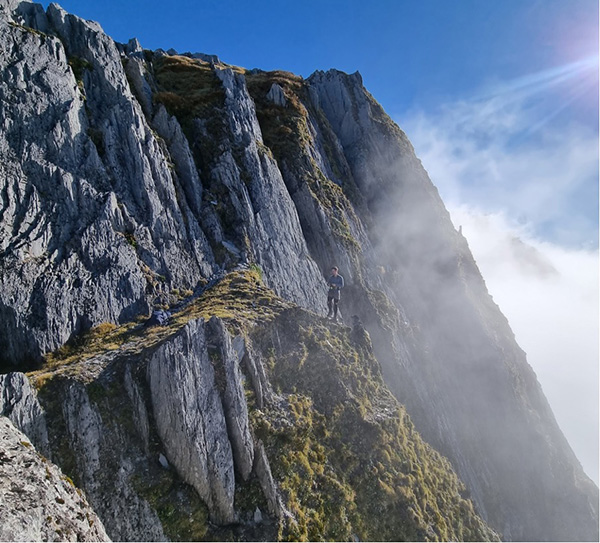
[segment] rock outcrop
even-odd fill
[[[16,428],[7,417],[0,417],[0,500],[2,507],[0,529],[0,541],[110,541],[104,530],[102,523],[88,503],[85,497],[61,471],[58,467],[37,452],[27,436]]]
[[[232,443],[229,438],[223,403],[216,384],[219,379],[231,410],[233,410],[231,389],[239,389],[239,382],[229,383],[226,369],[222,367],[219,375],[210,358],[208,342],[203,321],[191,322],[172,340],[160,347],[152,356],[148,364],[148,379],[152,401],[152,406],[158,434],[165,447],[166,456],[185,481],[196,489],[201,498],[205,501],[215,520],[222,524],[232,523],[235,519],[233,500],[235,488],[233,451]],[[247,456],[251,456],[253,451],[251,440],[249,452],[240,441],[240,431],[232,434],[244,473],[248,475]],[[244,429],[248,432],[246,413]],[[243,424],[244,420],[241,416],[237,424]]]

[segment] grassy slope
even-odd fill
[[[465,490],[445,459],[423,442],[402,406],[398,404],[384,385],[378,364],[373,356],[369,337],[360,326],[354,329],[332,325],[300,309],[292,308],[281,313],[273,323],[255,329],[252,336],[268,361],[269,379],[281,399],[265,409],[251,411],[256,433],[264,441],[276,477],[286,495],[288,505],[298,522],[289,524],[281,533],[282,538],[349,540],[354,534],[362,540],[488,540],[496,537],[475,514],[471,502],[463,498]]]

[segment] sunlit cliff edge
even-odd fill
[[[144,50],[136,40],[117,45],[96,23],[80,19],[53,4],[46,11],[31,2],[0,0],[0,364],[0,415],[0,494],[10,507],[0,511],[1,539],[16,539],[24,526],[44,526],[25,537],[61,540],[67,533],[98,540],[439,540],[598,541],[598,489],[585,474],[557,425],[535,376],[501,312],[490,297],[464,238],[455,230],[439,196],[405,136],[364,88],[360,75],[330,70],[304,79],[289,73],[242,69],[208,55]],[[69,517],[18,508],[19,496],[32,496],[42,483],[25,485],[15,474],[24,454],[32,455],[44,481],[44,467],[81,497],[79,525],[60,528]],[[324,319],[326,292],[324,276],[335,263],[345,277],[339,325]],[[154,309],[171,310],[167,326],[150,326],[144,322]]]

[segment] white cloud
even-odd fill
[[[597,198],[598,158],[598,133],[581,125],[564,126],[560,132],[547,130],[532,139],[525,139],[524,132],[530,124],[524,111],[516,110],[516,105],[498,119],[492,114],[498,110],[486,103],[462,104],[445,108],[434,119],[421,113],[413,115],[401,122],[430,176],[447,202],[473,202],[489,211],[508,213],[522,222],[529,222],[539,235],[550,235],[560,243],[574,245],[594,242],[598,233],[594,209],[589,205],[583,210],[579,206]]]
[[[532,239],[524,228],[510,223],[502,215],[486,215],[480,211],[461,206],[449,209],[454,223],[461,226],[490,292],[510,323],[519,344],[527,353],[528,361],[534,369],[562,430],[589,476],[598,484],[598,389],[599,295],[598,252],[581,249],[565,249],[556,245]]]
[[[496,87],[499,92],[488,92],[487,97],[443,106],[435,113],[412,112],[399,121],[445,202],[457,227],[461,225],[490,292],[508,319],[520,345],[526,352],[562,429],[587,473],[598,483],[598,211],[598,128],[569,122],[547,124],[554,115],[547,107],[548,100],[536,101],[545,85],[524,87],[510,84]]]

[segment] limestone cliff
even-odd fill
[[[0,364],[5,371],[30,371],[37,395],[19,372],[4,376],[2,390],[13,421],[85,491],[111,537],[125,539],[256,537],[430,539],[495,538],[482,519],[507,540],[598,540],[598,488],[587,478],[560,431],[535,376],[501,312],[491,299],[464,238],[454,229],[444,205],[406,137],[367,92],[358,73],[318,72],[306,80],[286,72],[247,71],[206,55],[144,50],[136,40],[117,45],[97,23],[83,20],[53,4],[46,10],[28,1],[0,0]],[[332,264],[339,266],[346,281],[341,308],[346,325],[361,321],[370,347],[361,350],[348,339],[349,327],[329,337],[315,314],[324,310],[324,275]],[[248,282],[225,274],[239,268],[260,274],[261,287],[252,303],[237,303],[247,295]],[[172,308],[177,321],[163,330],[139,324],[154,308]],[[230,305],[196,305],[189,300],[209,297],[218,291]],[[311,344],[320,353],[332,346],[322,370],[312,364]],[[380,444],[370,452],[358,436],[362,433]],[[441,502],[435,498],[442,480],[450,493]],[[299,381],[290,384],[281,368],[289,368]]]

